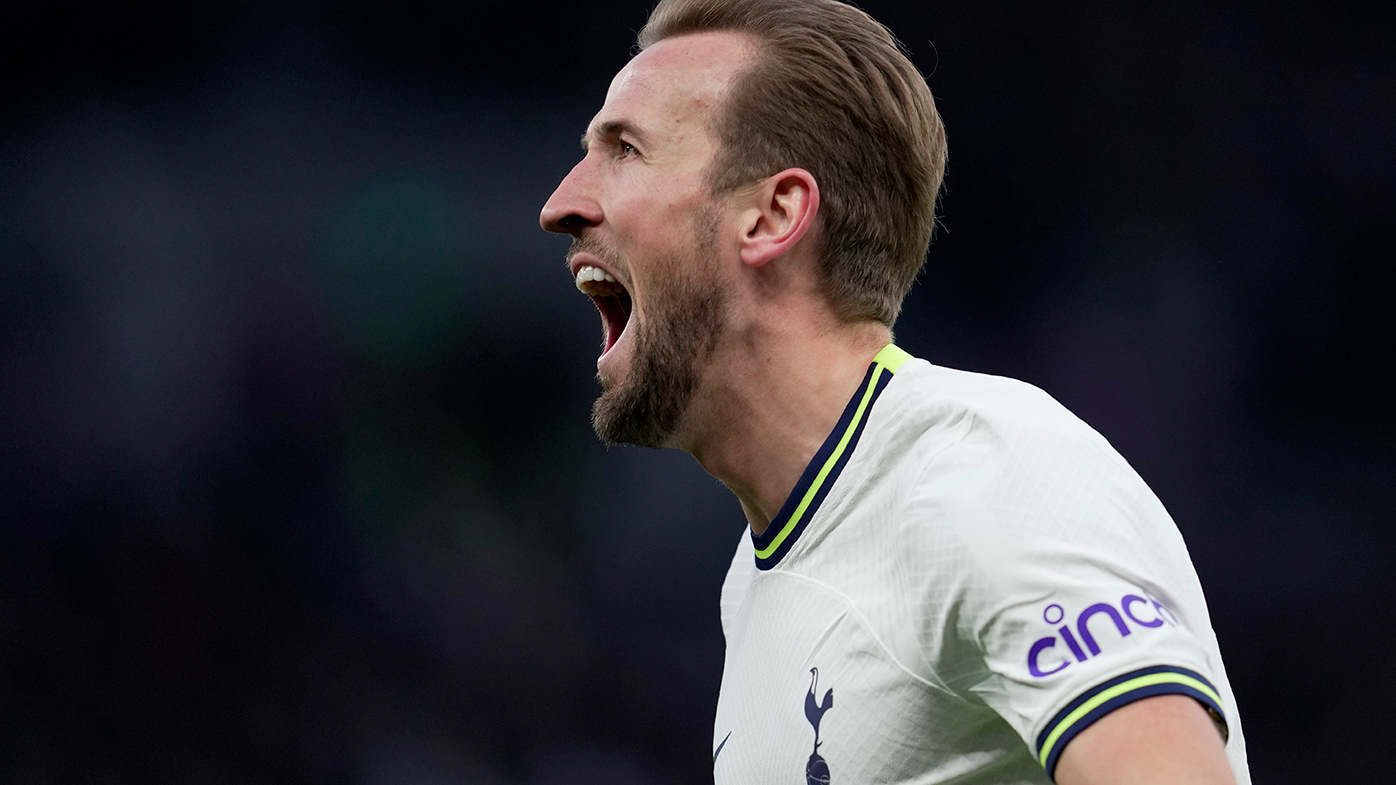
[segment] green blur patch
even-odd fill
[[[433,394],[411,393],[379,400],[356,411],[345,434],[340,459],[343,485],[341,498],[357,544],[367,556],[397,553],[404,549],[449,560],[478,549],[499,544],[502,538],[501,517],[489,489],[487,449],[466,419]]]
[[[358,353],[379,366],[396,367],[431,360],[465,334],[484,310],[479,283],[482,251],[465,196],[464,182],[438,174],[400,170],[377,173],[349,188],[327,206],[318,219],[312,235],[312,254],[327,303],[344,338]]]

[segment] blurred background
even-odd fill
[[[566,241],[538,229],[537,211],[579,155],[577,140],[644,23],[650,0],[499,3],[424,1],[55,3],[8,3],[0,13],[0,675],[0,781],[19,783],[710,783],[712,721],[723,656],[716,595],[744,521],[736,502],[686,455],[600,447],[588,427],[599,320],[562,268]],[[863,6],[897,33],[929,80],[947,124],[951,149],[938,236],[897,329],[900,345],[939,364],[1023,378],[1044,388],[1104,433],[1162,497],[1190,544],[1243,716],[1257,783],[1380,780],[1396,696],[1391,603],[1396,487],[1391,258],[1396,82],[1393,6],[1255,2],[922,3],[867,0]]]

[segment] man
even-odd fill
[[[1240,723],[1198,582],[1176,528],[1156,498],[1107,442],[1041,391],[1020,382],[944,369],[910,357],[891,343],[890,329],[928,245],[945,157],[944,135],[926,84],[887,31],[862,12],[834,0],[663,0],[640,35],[640,53],[618,74],[583,140],[586,153],[542,209],[543,228],[573,236],[568,268],[601,312],[605,334],[593,423],[603,441],[687,450],[738,497],[749,524],[724,585],[721,606],[727,653],[713,741],[717,783],[821,783],[1248,783]]]

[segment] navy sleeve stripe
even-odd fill
[[[1225,721],[1219,693],[1207,679],[1194,671],[1174,666],[1153,666],[1118,676],[1088,690],[1065,707],[1044,727],[1037,740],[1039,762],[1043,765],[1049,778],[1054,778],[1055,768],[1061,752],[1072,738],[1100,718],[1120,707],[1144,698],[1167,694],[1181,694],[1190,696],[1207,708],[1225,738]]]

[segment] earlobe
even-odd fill
[[[813,176],[805,169],[793,168],[780,172],[761,182],[753,194],[755,201],[744,213],[741,255],[743,263],[753,266],[759,266],[785,255],[799,243],[814,224],[819,206],[818,186]]]

